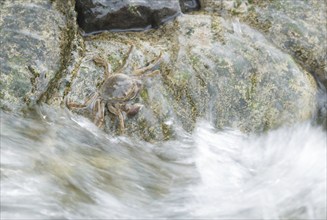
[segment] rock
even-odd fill
[[[23,3],[16,1],[3,1],[0,10],[1,17],[0,22],[0,32],[1,52],[0,56],[1,70],[1,76],[0,80],[1,88],[1,109],[13,110],[22,108],[27,103],[33,103],[37,102],[59,75],[57,74],[62,68],[62,58],[64,51],[68,44],[65,37],[67,24],[70,22],[65,19],[73,20],[73,18],[58,11],[63,8],[72,8],[72,1],[61,2],[38,0],[28,0]]]
[[[265,32],[265,35],[278,47],[287,52],[295,58],[297,62],[309,72],[318,78],[324,85],[327,89],[327,74],[326,57],[327,45],[326,41],[327,33],[327,26],[326,1],[286,1],[278,0],[255,7],[247,16],[246,21],[253,26]]]
[[[144,88],[133,102],[144,105],[132,118],[125,114],[126,135],[150,141],[159,141],[172,139],[186,131],[192,132],[196,122],[203,119],[210,121],[217,128],[233,127],[248,132],[259,132],[309,119],[316,111],[317,86],[313,78],[307,71],[305,65],[280,48],[271,38],[268,25],[268,32],[259,32],[247,24],[254,25],[247,19],[253,8],[250,3],[244,6],[228,5],[229,1],[223,2],[223,16],[208,11],[208,3],[204,11],[182,16],[155,30],[125,33],[106,32],[98,35],[82,38],[77,34],[72,1],[44,1],[30,0],[20,4],[9,1],[1,1],[0,39],[3,44],[3,52],[0,56],[1,62],[1,109],[11,109],[24,104],[24,99],[27,103],[46,102],[53,106],[59,105],[65,99],[82,104],[92,93],[97,92],[104,78],[103,70],[92,62],[93,56],[100,55],[109,62],[112,71],[117,70],[125,58],[130,46],[134,45],[124,73],[131,74],[135,68],[144,67],[163,52],[163,61],[157,68],[162,73],[143,80]],[[115,134],[119,123],[117,117],[106,110],[104,130],[110,134]],[[86,108],[74,111],[93,120],[93,116]],[[236,13],[230,13],[234,8],[241,9]],[[211,1],[220,6],[221,1]]]
[[[259,132],[311,118],[316,110],[316,99],[317,87],[311,75],[296,64],[291,56],[277,48],[266,39],[264,35],[245,24],[236,21],[231,21],[212,15],[185,15],[157,30],[144,33],[106,33],[86,39],[86,56],[82,63],[80,68],[72,82],[68,98],[75,102],[83,103],[91,93],[98,90],[97,86],[103,79],[103,69],[97,67],[91,60],[92,56],[99,54],[107,59],[113,71],[118,68],[129,48],[129,44],[133,43],[135,47],[128,62],[128,67],[125,73],[130,74],[133,68],[144,66],[163,52],[165,60],[160,66],[161,74],[152,78],[145,80],[143,90],[135,101],[145,106],[133,118],[126,118],[125,124],[128,135],[138,137],[148,141],[172,139],[177,135],[180,128],[192,133],[195,123],[200,119],[210,120],[217,128],[233,127],[249,132]],[[117,129],[118,119],[106,110],[105,129],[108,133],[114,133]],[[88,115],[92,119],[89,113],[80,111],[80,114]]]
[[[175,65],[176,69],[170,78],[171,84],[179,85],[172,90],[176,100],[180,99],[175,105],[177,109],[176,114],[185,119],[194,114],[193,123],[200,118],[210,120],[219,128],[229,127],[238,128],[244,131],[261,131],[277,127],[284,124],[293,123],[310,118],[315,113],[315,97],[317,89],[313,79],[310,75],[297,66],[292,57],[286,54],[267,41],[263,35],[248,26],[237,21],[230,21],[207,15],[194,18],[180,17],[179,22],[180,31],[179,40],[180,47]],[[184,127],[189,128],[193,125],[191,123]]]
[[[222,16],[226,16],[228,14],[235,15],[239,15],[248,12],[249,6],[251,6],[253,2],[257,1],[255,0],[228,0],[200,0],[201,5],[203,9],[207,12],[211,12],[218,13]]]
[[[189,12],[194,11],[200,10],[201,6],[199,0],[180,0],[180,4],[182,12],[185,13]]]
[[[175,17],[181,13],[180,6],[178,0],[122,0],[107,1],[93,0],[76,0],[76,10],[78,13],[78,24],[86,33],[99,32],[106,30],[118,31],[123,30],[143,30],[151,28],[156,28],[163,23]]]
[[[219,14],[224,17],[236,16],[253,27],[263,32],[266,37],[278,47],[282,49],[294,57],[297,62],[321,82],[327,89],[327,74],[326,57],[327,45],[326,41],[327,31],[327,26],[326,1],[285,1],[281,0],[271,1],[246,0],[242,1],[234,0],[226,0],[222,1],[210,0],[201,0],[204,9],[208,12],[220,12]]]

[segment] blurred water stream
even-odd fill
[[[10,219],[155,219],[159,218],[192,219],[204,218],[227,219],[326,219],[326,133],[321,127],[313,126],[308,122],[282,128],[260,135],[249,135],[233,130],[215,130],[207,121],[199,121],[193,134],[189,134],[181,130],[178,139],[160,143],[149,143],[125,137],[114,137],[104,133],[88,120],[82,117],[61,109],[55,109],[43,106],[23,118],[1,112],[1,219]]]

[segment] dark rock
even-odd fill
[[[180,0],[180,4],[182,12],[185,13],[192,11],[195,11],[200,10],[201,6],[199,0]]]
[[[115,31],[128,30],[136,31],[139,30],[143,30],[151,28],[155,28],[167,21],[175,17],[181,13],[180,6],[178,0],[155,0],[157,1],[149,0],[108,0],[104,1],[94,0],[76,0],[76,10],[78,13],[78,24],[86,33],[99,32],[107,30]]]

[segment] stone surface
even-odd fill
[[[210,8],[210,4],[205,4],[205,10],[188,15],[184,15],[155,30],[122,33],[108,32],[82,38],[78,33],[74,18],[74,7],[70,1],[27,1],[1,1],[0,37],[4,53],[0,54],[1,64],[1,109],[10,109],[25,103],[45,102],[52,106],[63,104],[65,99],[78,103],[83,103],[94,92],[98,91],[104,76],[103,70],[92,62],[93,57],[100,55],[110,63],[111,70],[115,71],[121,65],[132,43],[134,48],[127,62],[127,68],[124,73],[131,74],[133,69],[145,66],[162,53],[164,61],[157,67],[161,73],[143,81],[144,88],[134,101],[145,106],[133,117],[125,117],[126,135],[150,141],[168,140],[185,133],[180,131],[192,132],[196,122],[203,119],[209,121],[218,128],[232,127],[248,132],[259,132],[313,118],[316,111],[317,86],[314,79],[308,72],[309,68],[290,51],[282,47],[272,39],[269,23],[265,26],[259,26],[259,31],[255,29],[257,22],[252,23],[252,13],[258,13],[255,7],[263,7],[264,3],[254,4],[255,1],[242,1],[238,6],[237,1],[210,1],[215,4]],[[116,134],[118,123],[117,117],[105,110],[105,133]],[[306,36],[306,31],[319,39],[322,35],[305,26],[302,36]],[[80,109],[74,113],[93,119],[88,109]],[[317,53],[313,56],[318,57],[320,41],[313,40],[309,42]],[[312,62],[308,62],[309,66],[315,68]],[[285,35],[281,31],[280,40]],[[305,52],[311,48],[304,48]]]
[[[1,90],[0,94],[1,102],[1,108],[9,110],[19,109],[26,103],[35,103],[49,87],[50,82],[55,79],[62,66],[62,57],[64,49],[67,44],[64,38],[67,23],[65,15],[58,10],[69,7],[70,1],[67,0],[64,7],[59,1],[58,5],[55,1],[28,0],[26,1],[3,1],[0,10],[0,32],[1,52],[0,56],[1,70],[1,76],[0,80]]]
[[[79,25],[86,33],[99,32],[106,30],[118,31],[123,30],[143,30],[151,28],[156,28],[161,24],[175,17],[181,13],[179,2],[178,0],[158,0],[154,1],[150,0],[115,0],[111,1],[107,0],[76,0],[76,10],[78,13],[78,21]]]
[[[261,34],[248,26],[236,21],[231,21],[205,15],[193,19],[185,17],[179,18],[181,31],[179,38],[180,47],[175,66],[175,73],[169,80],[180,85],[172,91],[178,101],[179,97],[183,103],[177,102],[177,112],[181,118],[196,114],[195,121],[199,118],[205,118],[212,121],[217,127],[222,128],[228,126],[248,131],[261,131],[308,118],[314,113],[316,89],[313,78],[300,68],[296,64],[291,57],[275,47]],[[187,109],[185,113],[179,114],[183,109]],[[190,123],[187,127],[191,127]]]
[[[326,61],[327,41],[327,5],[326,1],[315,0],[311,1],[289,1],[277,0],[267,4],[260,5],[250,12],[245,20],[247,22],[260,30],[264,31],[267,37],[278,47],[286,51],[295,58],[297,62],[301,64],[304,68],[319,79],[327,89],[327,65]]]
[[[145,65],[163,52],[165,60],[160,67],[161,74],[144,81],[144,88],[140,95],[135,101],[144,105],[140,112],[134,117],[126,119],[127,135],[139,137],[147,141],[172,139],[179,134],[178,130],[182,129],[191,132],[196,122],[202,119],[208,120],[218,128],[233,127],[249,132],[257,132],[308,119],[313,115],[316,109],[315,98],[317,90],[314,80],[311,75],[297,65],[291,56],[278,49],[259,32],[246,25],[236,21],[231,21],[212,15],[185,15],[157,30],[144,33],[106,33],[86,39],[86,55],[82,62],[81,67],[72,81],[67,97],[74,102],[83,103],[91,93],[97,91],[99,83],[103,80],[103,69],[96,66],[91,60],[95,53],[107,58],[113,71],[117,69],[132,43],[135,47],[129,60],[126,74],[130,74],[133,68],[140,67]],[[106,110],[105,131],[109,133],[116,133],[118,124],[117,118]],[[77,112],[92,118],[87,110]]]
[[[298,63],[315,77],[327,88],[327,67],[326,62],[327,40],[327,5],[326,1],[315,0],[309,1],[290,1],[278,0],[270,1],[248,0],[226,0],[222,1],[210,0],[200,0],[205,11],[217,13],[224,17],[237,17],[242,21],[263,32],[266,37],[278,47],[290,54]]]
[[[185,13],[189,12],[194,11],[200,10],[201,7],[200,2],[199,0],[180,0],[180,4],[182,12]]]

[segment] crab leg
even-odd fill
[[[124,122],[124,118],[122,112],[119,107],[119,104],[115,104],[114,106],[111,104],[109,104],[108,107],[109,111],[115,115],[118,116],[119,122],[119,126],[120,134],[123,134],[125,129]]]
[[[95,64],[104,68],[105,79],[109,77],[110,76],[109,67],[109,66],[108,62],[105,61],[105,59],[98,55],[99,56],[94,57],[93,60]]]
[[[154,70],[156,71],[153,71],[145,75],[142,76],[144,77],[152,77],[158,74],[160,74],[160,71],[158,70]]]
[[[94,94],[89,96],[83,104],[82,104],[71,102],[70,103],[68,98],[65,98],[65,103],[69,110],[70,109],[74,109],[89,108],[93,111],[94,110],[96,101],[98,97],[98,94],[96,93]]]
[[[120,133],[123,134],[125,130],[124,121],[123,115],[121,110],[118,110],[118,115],[120,126]]]
[[[69,100],[66,96],[64,99],[64,102],[67,108],[70,109],[74,109],[85,108],[86,106],[85,102],[84,104],[82,104],[71,102]]]
[[[73,109],[84,108],[87,106],[84,104],[73,103],[66,100],[66,107],[67,105],[68,109]]]
[[[97,113],[96,113],[94,121],[95,125],[99,127],[100,128],[102,127],[104,120],[104,112],[105,104],[99,100],[97,100]]]
[[[147,71],[152,69],[159,64],[162,58],[162,53],[160,53],[159,57],[155,60],[150,63],[149,65],[139,69],[134,70],[134,74],[132,75],[139,75]]]
[[[126,67],[127,61],[129,58],[134,47],[134,45],[131,45],[130,49],[128,50],[127,54],[123,60],[123,61],[121,65],[118,70],[116,70],[113,74],[117,73],[121,73]]]
[[[85,103],[86,107],[88,107],[93,111],[94,111],[95,105],[97,102],[99,95],[98,93],[94,93],[94,94],[89,96],[86,100]]]

